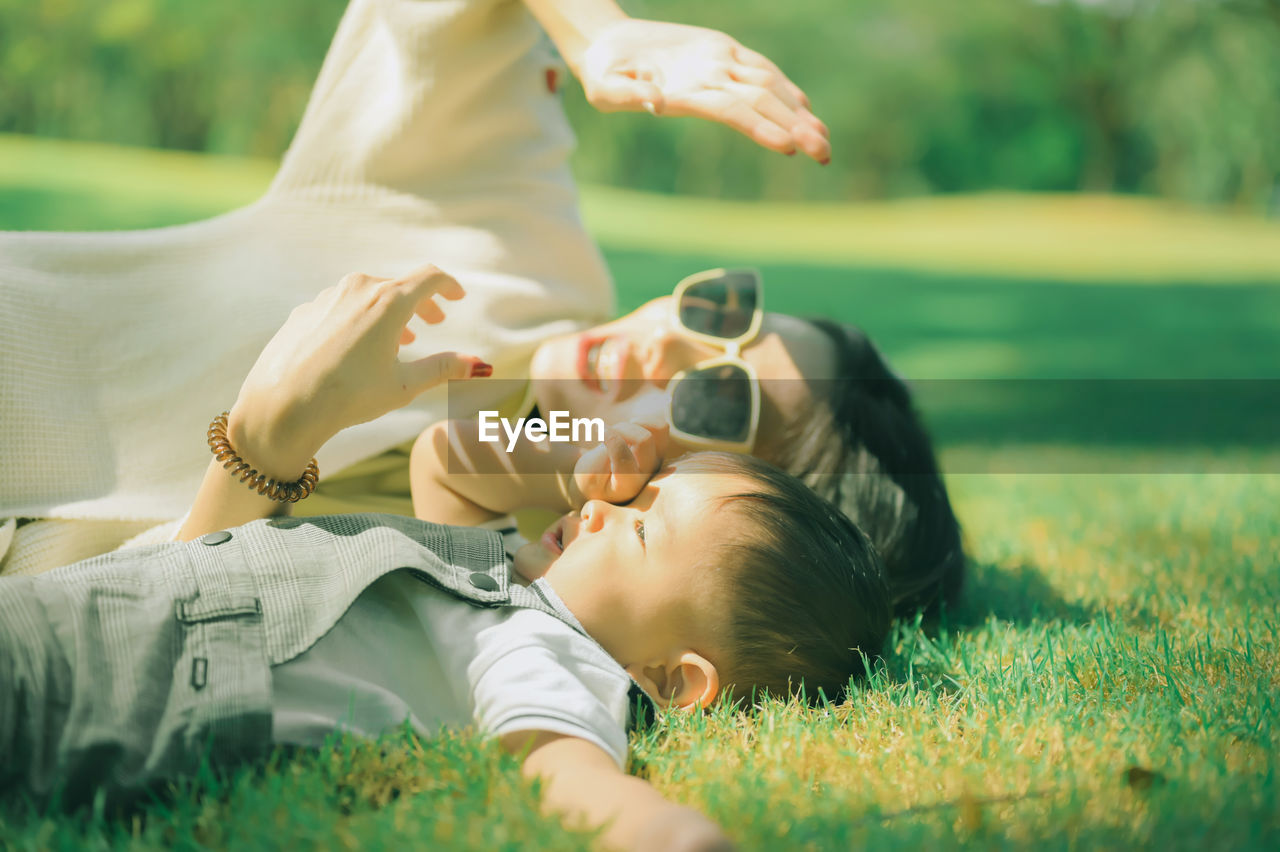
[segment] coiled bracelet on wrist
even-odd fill
[[[315,489],[318,482],[318,464],[312,457],[300,479],[290,482],[281,482],[260,473],[235,452],[230,443],[227,434],[229,412],[225,411],[213,418],[208,431],[208,444],[217,461],[234,476],[261,495],[280,502],[296,502],[310,495]]]

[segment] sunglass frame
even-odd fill
[[[740,357],[740,349],[758,336],[763,320],[763,280],[758,270],[750,268],[727,269],[719,268],[690,275],[680,281],[673,292],[672,307],[674,324],[682,334],[724,349],[724,354],[698,363],[675,374],[668,385],[667,418],[671,436],[688,446],[701,450],[723,451],[748,454],[752,452],[758,432],[761,413],[761,397],[759,376],[754,367]],[[679,428],[674,421],[674,409],[675,389],[689,374],[715,368],[726,364],[739,367],[747,374],[751,396],[750,421],[746,440],[738,442],[716,439],[687,432]],[[744,333],[733,338],[710,335],[691,329],[681,321],[679,307],[682,297],[694,285],[730,275],[742,273],[750,274],[755,284],[756,302],[750,325]]]

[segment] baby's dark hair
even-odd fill
[[[689,456],[681,465],[681,473],[735,475],[750,480],[755,487],[723,497],[734,518],[734,535],[711,553],[724,580],[718,585],[728,604],[727,634],[721,643],[720,677],[725,698],[736,700],[763,692],[780,696],[796,694],[803,683],[805,699],[841,701],[851,681],[865,676],[868,662],[879,656],[890,625],[890,606],[880,558],[867,538],[849,518],[794,477],[753,456],[705,452]]]

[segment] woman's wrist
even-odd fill
[[[304,437],[302,425],[291,425],[287,419],[264,416],[238,400],[228,415],[227,437],[236,453],[259,472],[270,478],[283,482],[295,481],[301,476],[324,442],[324,438]]]
[[[599,34],[610,26],[629,17],[613,0],[525,0],[526,5],[554,42],[562,57],[576,76],[580,78],[581,56]]]

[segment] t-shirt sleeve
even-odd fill
[[[481,730],[497,737],[512,732],[538,730],[583,738],[610,753],[620,768],[624,768],[627,754],[626,724],[628,679],[621,668],[597,665],[588,654],[575,654],[562,647],[579,638],[569,628],[557,624],[567,635],[522,634],[522,643],[500,654],[487,654],[476,660],[471,674],[476,721]]]

